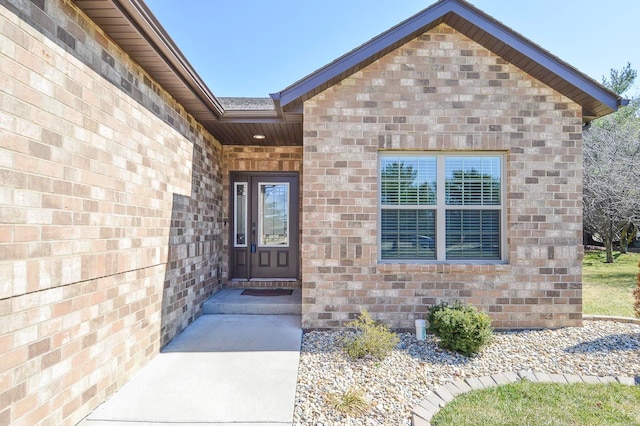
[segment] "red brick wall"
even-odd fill
[[[581,107],[447,26],[442,24],[304,103],[304,161],[302,258],[303,262],[303,328],[341,328],[363,308],[397,328],[412,328],[414,318],[423,318],[429,306],[440,301],[462,300],[473,304],[492,315],[495,328],[555,327],[581,324],[582,190]],[[378,158],[381,151],[488,151],[505,153],[508,264],[402,264],[378,261]]]
[[[219,144],[70,2],[51,0],[40,2],[13,2],[0,8],[0,210],[0,425],[74,425],[150,360],[162,346],[199,315],[202,301],[220,287],[222,174],[220,168],[222,150]]]

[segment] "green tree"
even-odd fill
[[[600,119],[596,120],[592,123],[595,127],[599,127],[608,129],[612,129],[618,126],[623,126],[635,123],[637,124],[640,111],[640,97],[633,96],[628,99],[629,103],[624,107],[622,107],[616,112]],[[603,77],[602,82],[605,86],[617,94],[622,96],[630,92],[637,78],[637,71],[631,68],[631,64],[627,63],[625,67],[621,70],[611,69],[609,78]]]
[[[628,62],[621,70],[611,69],[609,79],[603,76],[602,80],[602,84],[614,92],[621,95],[627,92],[633,85],[637,76],[637,71],[630,66],[632,65]]]

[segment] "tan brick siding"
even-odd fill
[[[581,324],[582,187],[581,107],[447,26],[442,24],[304,103],[304,166],[302,244],[303,328],[341,328],[363,308],[398,328],[412,328],[414,318],[423,318],[429,306],[443,300],[459,300],[472,303],[492,315],[495,328],[555,327]],[[508,264],[485,265],[381,263],[378,259],[378,153],[385,150],[430,151],[489,151],[505,153]]]
[[[159,350],[158,334],[162,293],[158,285],[164,278],[165,268],[159,265],[27,294],[0,300],[0,342],[3,348],[0,357],[2,368],[3,425],[74,424],[122,385]]]
[[[0,424],[25,425],[47,424],[73,425],[116,390],[172,338],[199,315],[201,303],[220,286],[222,195],[221,146],[207,132],[68,1],[20,2],[20,15],[0,5],[0,269]],[[108,59],[109,73],[122,73],[126,80],[114,74],[113,82],[96,73],[93,61]],[[65,34],[65,45],[47,35],[53,27],[54,34]]]

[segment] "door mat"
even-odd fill
[[[293,290],[287,289],[246,289],[242,291],[241,295],[250,296],[287,296],[292,295]]]

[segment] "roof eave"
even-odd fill
[[[182,81],[189,86],[195,96],[207,106],[218,119],[224,113],[224,109],[182,53],[144,2],[140,0],[112,0],[117,7],[124,11],[147,39],[158,53],[173,70]]]
[[[280,108],[284,110],[291,107],[298,108],[300,103],[324,85],[352,70],[353,73],[369,60],[395,44],[403,41],[407,41],[441,22],[448,23],[455,17],[460,18],[499,40],[512,49],[536,62],[550,72],[581,91],[602,105],[595,117],[603,116],[616,111],[621,104],[621,97],[600,84],[480,10],[463,0],[440,0],[439,2],[413,16],[334,61],[279,92],[271,95],[274,100],[278,99]]]
[[[604,104],[611,109],[611,112],[615,112],[620,104],[621,97],[558,58],[553,56],[547,51],[486,14],[470,5],[455,2],[452,12],[495,37],[511,47],[544,67],[551,72]]]
[[[411,17],[353,50],[349,52],[277,93],[281,107],[285,107],[297,99],[312,91],[317,87],[340,75],[344,71],[356,66],[365,60],[379,53],[387,47],[401,40],[425,27],[423,14],[434,15],[433,21],[445,14],[447,0],[438,3]]]
[[[217,119],[224,113],[224,109],[149,9],[142,0],[74,0],[75,4],[91,19],[95,21],[115,43],[120,45],[132,59],[141,65],[157,59],[162,66],[156,70],[147,70],[148,74],[161,86],[166,87],[167,79],[171,78],[169,93],[191,114],[198,120],[204,122],[213,119]]]
[[[224,115],[218,120],[222,123],[280,123],[284,122],[283,117],[274,110],[225,110]]]

